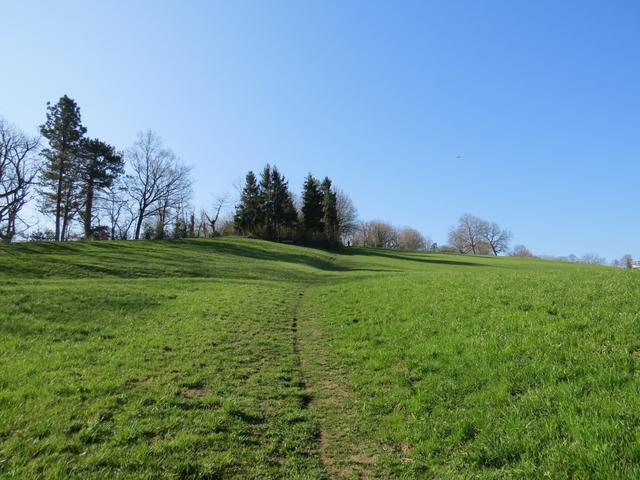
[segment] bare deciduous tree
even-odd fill
[[[499,254],[507,251],[512,236],[510,232],[501,228],[496,222],[488,222],[470,214],[465,214],[460,217],[458,224],[450,229],[448,238],[449,244],[455,248],[460,253],[464,254],[468,253],[485,255],[491,253],[497,256]]]
[[[37,166],[36,155],[39,144],[38,138],[30,138],[0,117],[0,240],[9,244],[18,232],[18,227],[20,220],[20,213],[28,200],[31,188],[34,183],[37,173]]]
[[[360,243],[365,246],[379,248],[396,248],[397,244],[397,231],[394,226],[386,222],[376,220],[362,223],[359,230],[358,235],[359,237],[356,243]]]
[[[356,233],[358,229],[358,217],[357,210],[350,197],[343,190],[336,190],[336,207],[338,219],[338,226],[341,237],[345,240],[350,241]]]
[[[401,250],[422,251],[427,250],[427,239],[417,230],[409,227],[405,227],[398,232],[397,248]]]
[[[136,206],[136,220],[134,234],[134,239],[139,239],[143,223],[147,219],[153,216],[158,216],[158,227],[163,229],[170,222],[169,215],[171,209],[177,208],[185,204],[191,194],[191,182],[189,177],[190,169],[181,163],[173,152],[163,147],[160,138],[150,130],[138,135],[138,139],[127,154],[132,172],[128,177],[129,181],[128,191]]]
[[[225,194],[215,198],[212,208],[212,212],[210,216],[204,209],[202,212],[207,221],[208,231],[210,236],[216,236],[218,233],[216,229],[216,225],[220,217],[221,211],[229,205],[229,194]]]
[[[448,237],[449,246],[456,252],[462,254],[466,254],[470,252],[469,245],[463,230],[459,226],[454,228],[450,229]]]
[[[626,254],[621,258],[620,262],[620,266],[627,269],[632,269],[634,265],[633,259],[632,255],[628,254]]]
[[[484,222],[478,217],[469,214],[465,214],[460,217],[457,225],[451,228],[449,235],[449,243],[457,249],[461,253],[471,253],[475,255],[479,253],[479,243],[483,241],[483,232]]]
[[[108,188],[99,198],[98,209],[98,213],[105,225],[109,226],[110,238],[123,240],[130,238],[131,229],[136,220],[136,213],[131,200],[128,194],[126,186],[122,181],[118,180],[115,184]]]
[[[533,256],[532,252],[525,246],[520,244],[519,245],[515,245],[512,251],[511,252],[511,256],[524,257],[533,257]]]
[[[492,253],[496,256],[508,250],[512,234],[509,231],[501,229],[497,223],[482,222],[481,231],[481,235],[483,239],[488,245]]]

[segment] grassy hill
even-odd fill
[[[472,478],[639,478],[640,472],[640,275],[636,272],[527,259],[454,256],[354,249],[341,254],[252,240],[227,238],[168,242],[108,242],[0,246],[0,478],[10,478]]]

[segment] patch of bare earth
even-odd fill
[[[148,432],[144,435],[148,443],[155,443],[165,438],[165,434],[160,432]]]
[[[186,387],[181,390],[183,391],[182,392],[183,396],[190,398],[199,398],[207,396],[209,392],[206,388],[200,387],[194,388]]]

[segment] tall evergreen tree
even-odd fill
[[[274,194],[272,169],[268,163],[264,168],[261,175],[259,187],[259,210],[261,214],[260,219],[261,221],[258,227],[262,227],[261,236],[264,238],[271,239],[275,238],[277,216],[276,205],[276,199]],[[276,168],[276,177],[279,177]]]
[[[287,233],[289,238],[292,239],[294,234],[296,225],[298,218],[298,213],[294,204],[293,196],[290,190],[287,189],[285,196],[283,200],[283,226]]]
[[[256,234],[256,227],[261,223],[260,202],[260,189],[258,185],[257,179],[254,173],[251,171],[246,174],[245,182],[239,203],[236,207],[236,211],[234,217],[235,228],[242,234]]]
[[[76,197],[78,186],[78,178],[80,169],[79,158],[81,140],[87,129],[81,123],[80,109],[74,100],[65,95],[55,104],[47,103],[47,120],[40,128],[41,134],[49,141],[49,147],[42,151],[45,163],[41,172],[41,180],[43,201],[41,207],[44,213],[54,214],[55,219],[55,237],[57,241],[64,240],[67,236],[73,214],[76,208]]]
[[[276,239],[281,239],[286,236],[291,231],[296,219],[296,214],[292,195],[288,188],[288,182],[275,166],[271,169],[271,183],[270,181],[272,208],[273,228]]]
[[[302,208],[303,224],[305,237],[309,240],[318,240],[323,231],[323,206],[324,202],[322,189],[317,179],[310,174],[305,179],[303,189]]]
[[[337,246],[339,241],[339,230],[337,206],[337,197],[335,192],[332,188],[331,180],[326,176],[321,185],[323,200],[323,223],[324,231],[328,244],[333,247]]]
[[[261,174],[259,183],[253,172],[248,172],[240,201],[236,208],[234,223],[237,230],[243,234],[252,234],[261,238],[279,240],[290,236],[297,219],[297,213],[293,201],[293,197],[288,187],[288,182],[275,166],[266,165]]]
[[[114,147],[98,139],[83,139],[81,143],[80,166],[81,196],[83,203],[80,214],[83,221],[85,239],[91,238],[93,234],[92,223],[95,197],[99,192],[112,186],[115,179],[124,172],[124,160],[122,155],[117,152]]]

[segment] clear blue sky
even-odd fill
[[[354,199],[362,218],[414,226],[441,244],[459,215],[468,212],[497,222],[513,231],[516,240],[540,254],[598,253],[611,259],[628,252],[640,257],[640,1],[384,1],[131,1],[50,1],[4,0],[0,8],[2,57],[0,80],[0,115],[31,133],[44,119],[46,102],[67,94],[78,101],[88,133],[124,148],[132,143],[138,130],[152,128],[194,169],[197,206],[207,205],[215,194],[234,191],[233,184],[250,169],[258,170],[267,162],[278,165],[298,192],[306,172],[329,176]]]

